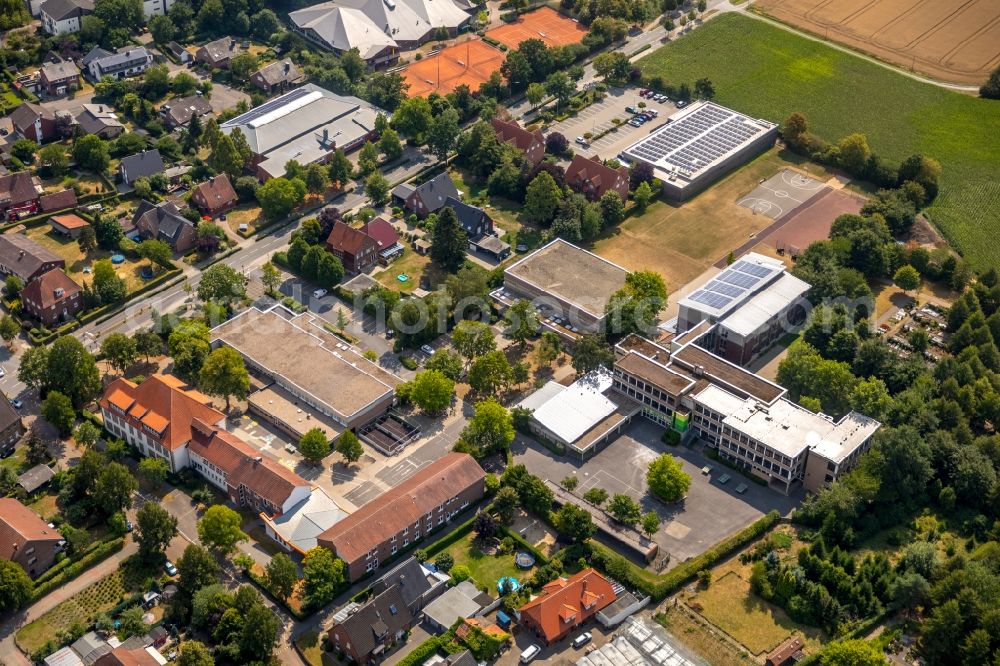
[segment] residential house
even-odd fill
[[[160,15],[165,15],[177,0],[143,0],[143,11],[144,17],[148,22],[153,16]]]
[[[193,55],[185,48],[175,41],[170,41],[165,47],[168,52],[182,64],[187,64],[193,61]]]
[[[446,206],[452,208],[468,238],[470,250],[479,251],[492,257],[497,260],[504,260],[510,253],[510,245],[500,240],[495,232],[493,220],[484,209],[464,203],[457,199],[449,197],[446,202]]]
[[[468,454],[452,452],[424,467],[402,483],[378,496],[319,536],[318,543],[330,549],[347,564],[347,579],[354,581],[375,570],[399,551],[450,521],[455,515],[483,497],[486,474],[476,461]]]
[[[0,176],[0,219],[13,219],[30,215],[36,213],[39,209],[39,201],[43,190],[37,177],[33,176],[30,171],[20,171]]]
[[[97,104],[85,104],[76,118],[77,123],[84,134],[94,134],[106,140],[114,139],[124,132],[124,126],[117,116],[113,108],[109,106]]]
[[[26,285],[33,279],[55,268],[65,268],[65,260],[23,234],[16,233],[0,234],[0,276],[17,275]]]
[[[143,240],[156,239],[167,242],[176,252],[182,254],[193,248],[197,239],[197,235],[194,223],[182,216],[174,203],[170,201],[164,201],[155,205],[144,200],[140,204],[132,220],[133,224]]]
[[[112,434],[123,439],[144,455],[166,459],[173,473],[190,466],[188,448],[192,438],[192,421],[197,417],[202,423],[224,424],[225,415],[212,407],[210,397],[190,388],[181,380],[171,375],[154,374],[138,385],[124,378],[116,378],[106,388],[99,402],[105,426]]]
[[[802,639],[798,636],[792,636],[766,655],[765,666],[791,666],[802,660],[804,643]]]
[[[83,309],[82,290],[61,268],[55,268],[28,282],[21,292],[22,305],[26,314],[51,328],[69,320]]]
[[[416,623],[397,587],[393,586],[377,594],[364,605],[352,604],[335,615],[329,634],[329,640],[336,651],[342,653],[355,663],[366,664],[379,661],[405,634]]]
[[[166,661],[154,647],[129,647],[124,643],[102,655],[92,662],[94,666],[159,666]]]
[[[49,212],[65,210],[73,208],[77,206],[78,202],[75,191],[71,188],[48,194],[45,194],[39,197],[39,206],[42,212]]]
[[[290,59],[286,59],[266,65],[252,75],[250,79],[251,84],[270,94],[278,92],[284,92],[288,89],[302,82],[304,78],[302,73]]]
[[[96,82],[106,77],[121,79],[139,76],[153,63],[153,57],[145,47],[130,46],[121,48],[112,53],[98,47],[93,48],[81,61],[90,79]]]
[[[59,531],[49,526],[34,512],[13,498],[0,498],[0,557],[16,562],[34,579],[52,565],[57,554],[63,550],[65,542]]]
[[[212,69],[229,69],[231,58],[240,53],[239,44],[237,40],[231,37],[224,37],[208,43],[198,49],[195,55],[195,61],[203,64]]]
[[[399,236],[396,230],[388,221],[381,217],[377,217],[364,225],[361,230],[375,241],[378,247],[378,259],[380,263],[387,264],[402,253],[404,249],[399,240]]]
[[[58,35],[74,33],[80,30],[83,16],[91,14],[93,10],[93,0],[45,0],[40,7],[40,17],[43,31],[51,35]]]
[[[27,139],[35,141],[40,145],[56,136],[56,119],[54,113],[49,109],[40,105],[25,101],[18,106],[10,115],[14,130],[21,136]]]
[[[506,121],[495,117],[491,122],[492,126],[496,133],[498,139],[502,142],[511,144],[521,152],[528,163],[532,165],[538,164],[544,158],[545,150],[545,140],[541,130],[530,131],[523,128],[515,121]]]
[[[190,200],[204,215],[214,217],[231,209],[238,203],[238,197],[233,188],[227,175],[222,173],[198,185],[193,189]]]
[[[465,580],[450,588],[426,606],[423,612],[426,624],[438,633],[444,633],[459,618],[469,618],[480,612],[483,608],[491,604],[493,600],[489,595],[482,592],[470,581]]]
[[[375,594],[379,594],[393,587],[398,589],[409,611],[413,617],[418,617],[422,610],[446,589],[449,576],[441,572],[433,572],[419,562],[416,558],[411,556],[397,565],[374,582],[371,588]]]
[[[40,84],[43,90],[50,96],[60,96],[79,88],[80,80],[80,70],[72,60],[65,60],[60,62],[43,65],[40,69]]]
[[[22,419],[20,415],[10,402],[6,396],[0,391],[0,450],[5,456],[13,453],[15,446],[25,432],[25,427]]]
[[[531,631],[547,646],[561,640],[604,608],[615,601],[616,594],[610,582],[593,568],[587,568],[568,578],[560,577],[545,585],[538,596],[519,608],[517,612],[522,626]]]
[[[408,183],[403,183],[392,190],[393,201],[422,218],[444,207],[448,198],[460,199],[460,194],[446,171],[418,186],[414,186]]]
[[[172,99],[160,106],[160,113],[167,128],[171,130],[187,125],[194,116],[204,116],[212,113],[211,103],[199,93],[185,97]]]
[[[309,497],[311,490],[309,483],[276,460],[262,455],[259,451],[229,432],[215,420],[208,421],[195,417],[191,421],[191,440],[188,446],[190,466],[213,484],[225,492],[235,505],[249,507],[266,516],[281,515]]]
[[[80,236],[84,228],[88,227],[88,222],[82,218],[75,214],[54,215],[49,220],[50,226],[54,232],[68,237],[75,240]]]
[[[30,494],[38,490],[49,483],[55,475],[53,468],[44,464],[40,464],[35,466],[18,476],[18,484],[26,493]]]
[[[627,168],[623,166],[613,169],[605,165],[597,155],[587,158],[577,153],[565,173],[566,183],[573,189],[583,194],[592,201],[600,199],[607,191],[614,191],[619,194],[623,202],[627,202],[629,191],[629,173]]]
[[[122,183],[130,185],[139,177],[150,177],[157,173],[163,173],[165,168],[161,155],[157,149],[150,149],[137,154],[126,156],[120,160],[118,172]]]
[[[379,248],[377,242],[360,229],[354,228],[343,222],[338,220],[334,224],[326,243],[327,250],[339,258],[347,271],[358,273],[365,272],[374,266],[378,259]]]

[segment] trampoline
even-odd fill
[[[520,551],[515,556],[515,563],[519,568],[528,569],[535,565],[535,556],[529,552],[525,551]]]
[[[396,279],[401,283],[405,283],[405,282],[409,281],[409,277],[406,274],[402,273],[398,274]]]
[[[497,588],[498,592],[503,593],[504,591],[505,582],[509,583],[509,588],[510,592],[517,592],[521,586],[519,582],[516,578],[509,576],[505,576],[498,579],[497,584]]]
[[[110,257],[113,264],[117,264],[116,265],[124,263],[125,259],[124,255],[120,254],[115,254]]]

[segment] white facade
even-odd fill
[[[186,444],[182,445],[171,451],[162,445],[151,431],[141,430],[135,428],[112,410],[102,409],[105,427],[113,434],[127,442],[145,456],[162,458],[168,462],[171,472],[175,473],[189,465],[189,456]]]
[[[148,20],[154,16],[166,14],[173,5],[175,0],[143,0],[143,5],[144,17]]]
[[[74,33],[79,31],[81,26],[81,21],[79,17],[71,17],[61,20],[56,20],[44,12],[41,13],[42,29],[49,34],[54,35],[58,35]]]

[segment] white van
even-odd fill
[[[523,651],[520,656],[519,663],[524,664],[528,664],[541,653],[541,648],[537,645],[533,644]]]

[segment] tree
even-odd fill
[[[299,445],[299,451],[307,461],[318,463],[330,453],[330,443],[324,431],[317,427],[311,429],[300,438]]]
[[[426,370],[431,370],[436,371],[453,382],[458,380],[464,369],[464,365],[460,355],[443,347],[436,350],[432,356],[425,362],[424,366]],[[424,408],[411,393],[411,399],[423,409]],[[416,387],[411,386],[411,392]]]
[[[601,506],[608,498],[608,492],[602,488],[597,487],[593,487],[587,491],[583,496],[585,500],[597,506]]]
[[[605,52],[594,58],[593,63],[596,72],[609,84],[619,84],[624,82],[628,77],[630,65],[628,56],[623,53],[617,52]]]
[[[584,375],[600,367],[611,368],[614,362],[614,352],[604,337],[598,334],[585,334],[578,339],[572,347],[572,366],[578,375]]]
[[[241,82],[246,82],[253,73],[258,68],[258,61],[257,57],[251,53],[245,52],[232,57],[230,63],[230,72],[234,79]]]
[[[379,208],[389,202],[390,184],[380,172],[372,172],[365,180],[365,193],[371,201],[372,206]]]
[[[174,373],[193,383],[197,380],[202,366],[211,349],[208,340],[208,327],[201,321],[188,320],[179,323],[170,334],[168,341],[168,353],[174,360]]]
[[[694,93],[697,98],[705,100],[710,100],[714,98],[715,94],[714,84],[707,78],[697,79],[694,85]]]
[[[74,406],[81,406],[95,397],[100,389],[100,375],[93,356],[87,352],[80,341],[75,337],[67,335],[59,338],[51,345],[47,360],[46,384],[70,398]]]
[[[101,432],[99,428],[89,421],[85,420],[77,427],[73,433],[74,440],[80,445],[86,448],[92,447],[99,440]]]
[[[446,551],[444,551],[437,556],[434,561],[434,564],[437,569],[446,573],[452,569],[454,565],[454,557]]]
[[[4,283],[4,290],[9,300],[13,300],[19,297],[20,293],[25,286],[23,280],[16,275],[8,275]]]
[[[409,399],[422,410],[430,414],[439,414],[451,404],[455,394],[455,381],[439,371],[431,368],[417,374],[410,384]],[[447,351],[443,351],[442,359],[447,355]],[[439,356],[436,351],[435,356]]]
[[[46,167],[53,176],[59,177],[63,176],[67,172],[69,164],[69,160],[63,145],[57,143],[53,143],[43,147],[39,151],[39,162]]]
[[[508,387],[512,380],[512,369],[506,357],[502,351],[496,350],[478,357],[471,364],[468,375],[468,380],[472,389],[482,395],[495,395]]]
[[[919,272],[912,266],[908,265],[904,265],[897,270],[893,277],[893,282],[905,292],[913,291],[919,288],[921,281]]]
[[[465,442],[484,456],[500,453],[507,450],[514,438],[515,432],[510,412],[498,402],[492,399],[487,399],[476,404],[474,414],[460,434],[460,441]]]
[[[618,192],[612,190],[607,192],[601,197],[600,202],[601,213],[604,227],[606,229],[618,224],[624,219],[624,204]]]
[[[230,135],[220,134],[214,141],[210,158],[211,164],[219,171],[227,174],[231,181],[237,180],[242,174],[246,164],[233,139]],[[206,128],[205,134],[209,133]]]
[[[835,642],[828,645],[821,651],[819,662],[822,666],[883,666],[886,662],[885,654],[872,643],[861,639],[856,639]]]
[[[130,470],[122,464],[115,462],[111,462],[104,467],[97,479],[94,489],[93,497],[95,506],[105,515],[110,515],[122,510],[130,504],[132,494],[137,490],[137,484]]]
[[[269,260],[262,267],[261,281],[269,295],[274,295],[282,282],[281,270],[277,268],[273,262]]]
[[[297,206],[303,203],[305,194],[305,184],[296,179],[290,180],[283,177],[278,177],[267,181],[257,189],[256,196],[267,219],[272,221],[284,218]]]
[[[140,477],[147,481],[149,485],[155,488],[161,486],[166,479],[169,470],[169,466],[166,460],[156,457],[146,457],[139,461],[137,472]]]
[[[683,471],[680,463],[672,455],[665,453],[650,463],[646,477],[650,490],[654,495],[668,502],[675,502],[681,499],[690,487],[691,477]]]
[[[83,254],[88,254],[97,249],[97,239],[96,232],[93,226],[87,224],[81,231],[80,235],[77,240],[78,246]]]
[[[136,529],[134,537],[139,547],[139,554],[147,561],[162,558],[163,554],[173,537],[177,535],[177,519],[155,502],[147,502],[136,512]]]
[[[366,176],[374,172],[378,169],[378,153],[374,144],[366,141],[359,154],[358,163],[358,171],[361,176]]]
[[[403,152],[403,147],[399,139],[397,132],[390,128],[386,128],[382,134],[379,141],[379,148],[385,156],[387,162],[393,161],[401,157]]]
[[[209,395],[223,397],[226,402],[226,412],[230,406],[230,399],[233,395],[239,400],[244,400],[249,392],[249,375],[246,369],[242,355],[231,347],[223,346],[210,352],[203,363],[200,373],[200,385],[203,391]]]
[[[268,589],[280,599],[284,600],[290,597],[298,580],[298,570],[296,565],[289,556],[284,553],[278,553],[271,558],[265,569],[265,578]]]
[[[93,274],[92,285],[95,292],[102,304],[111,304],[123,300],[127,294],[127,288],[123,279],[118,276],[113,264],[109,259],[99,259],[92,264]]]
[[[343,561],[334,557],[333,553],[326,548],[317,546],[306,553],[303,560],[304,591],[305,605],[309,608],[319,608],[332,601],[345,579],[345,567]]]
[[[216,560],[206,548],[197,544],[189,544],[176,563],[178,571],[178,587],[190,598],[199,590],[217,581],[219,567]]]
[[[349,465],[359,460],[363,454],[363,448],[357,436],[350,430],[345,430],[337,441],[336,448],[337,452],[341,454],[345,461],[345,465]]]
[[[29,347],[22,355],[18,370],[18,380],[35,390],[40,390],[48,382],[48,367],[49,349],[45,347]]]
[[[484,543],[488,542],[496,536],[498,529],[497,519],[491,514],[485,511],[479,511],[475,517],[472,528],[478,540]]]
[[[661,520],[658,514],[654,511],[650,511],[642,516],[641,523],[642,530],[650,539],[658,531],[661,523]]]
[[[536,83],[530,83],[527,88],[525,94],[529,102],[533,107],[537,107],[542,102],[546,95],[546,89],[542,84]]]
[[[57,391],[50,391],[40,408],[43,418],[51,424],[56,427],[62,437],[67,437],[72,432],[76,417],[72,402],[67,396]]]
[[[563,105],[567,103],[576,91],[576,86],[574,82],[565,71],[560,70],[550,73],[544,82],[546,92],[556,98],[557,102],[557,110]]]
[[[495,350],[496,344],[492,329],[488,325],[481,322],[463,320],[456,325],[453,331],[452,342],[456,350],[466,359],[470,360]]]
[[[228,305],[234,301],[244,298],[246,294],[245,285],[245,277],[238,271],[223,263],[216,263],[203,272],[197,290],[198,298],[205,302],[215,302],[224,305]]]
[[[660,275],[651,271],[638,271],[627,274],[624,287],[613,294],[606,306],[608,333],[646,333],[655,324],[658,313],[665,307],[667,296],[665,283]]]
[[[633,525],[641,519],[641,507],[628,495],[619,493],[612,496],[608,504],[607,511],[615,520],[627,525]]]
[[[454,273],[464,264],[466,250],[468,246],[467,234],[459,223],[457,216],[451,207],[444,207],[440,212],[432,231],[430,254],[432,261],[450,273]]]
[[[111,251],[117,251],[120,243],[124,237],[124,233],[121,226],[116,219],[111,216],[103,216],[97,215],[93,225],[98,245],[102,248]]]
[[[573,542],[583,542],[592,536],[596,530],[591,514],[584,509],[570,503],[562,505],[552,518],[556,528],[561,535]]]
[[[13,351],[13,343],[20,331],[20,327],[15,319],[6,313],[0,319],[0,336],[6,344],[9,350]]]
[[[248,540],[247,535],[241,531],[241,519],[239,514],[225,505],[213,505],[207,509],[197,524],[197,529],[200,540],[208,547],[225,556],[231,554],[235,549],[237,543]]]
[[[81,167],[95,172],[102,173],[107,169],[110,159],[108,143],[96,135],[88,134],[82,136],[75,140],[72,151],[74,161]]]
[[[552,220],[563,194],[555,180],[548,171],[540,171],[529,184],[526,190],[523,212],[531,219],[543,224],[549,224]]]
[[[322,165],[313,163],[306,167],[305,174],[305,181],[307,191],[313,194],[321,194],[325,191],[329,184],[328,169]]]
[[[569,141],[564,135],[559,132],[550,132],[545,137],[546,152],[555,155],[565,155],[569,148]]]
[[[641,182],[634,192],[633,197],[637,211],[641,214],[645,211],[653,197],[653,190],[647,182]]]
[[[176,27],[168,15],[158,15],[150,19],[148,26],[151,34],[155,43],[159,45],[164,45],[173,40],[177,32]]]
[[[505,317],[508,324],[506,333],[509,337],[518,342],[523,350],[528,340],[536,335],[539,327],[538,316],[533,306],[527,300],[521,299],[508,308]]]
[[[520,504],[520,498],[516,490],[510,487],[501,487],[497,492],[491,505],[492,511],[502,523],[506,524],[510,523],[516,510]]]
[[[872,154],[866,138],[864,134],[854,133],[843,138],[837,145],[839,164],[852,175],[863,175]]]
[[[448,108],[433,119],[427,134],[427,143],[433,154],[441,160],[446,160],[449,153],[454,149],[456,140],[460,132],[460,120],[458,112],[452,108]]]
[[[20,139],[13,142],[10,149],[11,156],[16,158],[26,164],[32,164],[35,158],[35,154],[38,149],[38,145],[35,141],[24,139]]]
[[[178,660],[177,662],[178,666],[214,666],[215,662],[207,647],[202,642],[191,640],[187,640],[180,644]]]
[[[20,608],[31,598],[33,589],[33,582],[23,568],[18,564],[12,561],[0,558],[0,611],[5,613]]]
[[[118,331],[109,335],[101,342],[100,353],[116,372],[122,374],[137,361],[137,353],[135,342],[128,336]]]
[[[433,120],[433,113],[429,102],[423,97],[411,97],[401,103],[392,116],[392,126],[402,135],[411,138],[416,144],[422,144]]]

